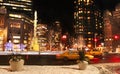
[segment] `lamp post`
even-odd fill
[[[97,33],[94,34],[94,35],[95,47],[96,49],[97,40],[96,35],[97,37]]]

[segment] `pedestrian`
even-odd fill
[[[20,43],[20,47],[21,51],[25,51],[24,50],[26,46],[22,43]]]
[[[13,51],[13,44],[10,39],[5,45],[5,51]]]
[[[85,51],[83,47],[82,48],[78,48],[79,59],[80,61],[84,61],[85,59]]]

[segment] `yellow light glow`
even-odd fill
[[[13,40],[14,43],[19,43],[21,41],[19,40]]]
[[[92,47],[92,45],[90,44],[86,45],[89,47]]]
[[[13,38],[21,39],[20,38],[20,36],[13,36]]]
[[[13,14],[9,14],[10,17],[14,17],[21,18],[22,16],[21,15]]]

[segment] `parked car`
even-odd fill
[[[71,60],[78,60],[79,58],[79,56],[78,51],[72,51],[68,50],[70,51],[64,51],[63,53],[59,54],[56,55],[56,59]],[[85,59],[88,61],[94,58],[94,56],[89,54],[85,54]]]

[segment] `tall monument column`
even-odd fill
[[[36,51],[40,51],[39,48],[40,50],[38,40],[36,32],[37,24],[37,11],[35,11],[34,14],[34,36],[32,40],[32,50]]]

